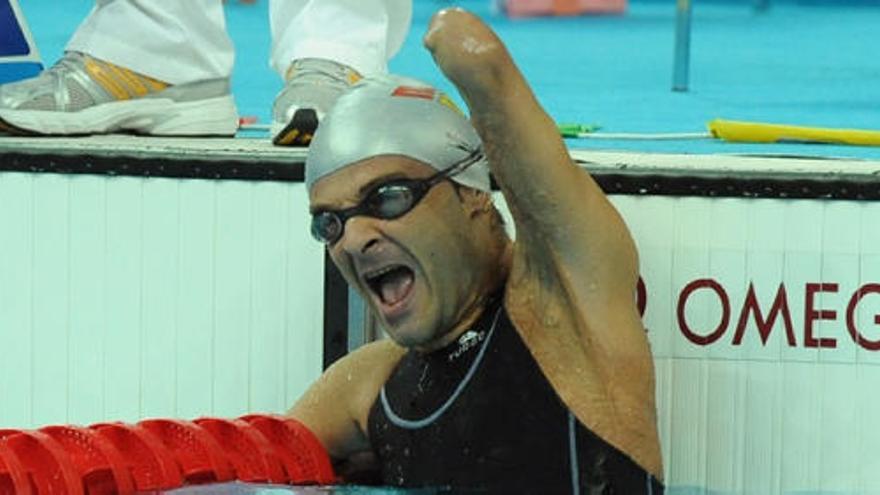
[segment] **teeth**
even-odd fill
[[[389,266],[370,272],[364,274],[364,278],[368,280],[374,279],[392,271],[398,268],[401,265],[389,265]]]

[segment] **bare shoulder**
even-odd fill
[[[340,370],[338,374],[345,374],[346,381],[351,382],[353,377],[357,377],[358,388],[367,396],[371,403],[396,366],[407,350],[389,339],[384,339],[366,344],[339,361]]]
[[[369,410],[376,398],[382,385],[388,378],[406,350],[389,340],[382,340],[365,345],[342,358],[325,371],[289,411],[288,415],[301,421],[315,433],[333,458],[343,459],[368,448],[366,427]]]
[[[353,351],[341,359],[330,368],[339,367],[345,369],[359,370],[366,366],[394,366],[399,359],[408,351],[390,339],[383,339],[377,341],[368,343]]]
[[[402,356],[406,353],[405,349],[390,340],[382,340],[369,343],[346,355],[335,363],[320,377],[315,386],[321,389],[327,389],[327,395],[343,395],[337,398],[340,403],[348,403],[351,407],[352,411],[356,413],[371,406],[381,387],[387,379]]]

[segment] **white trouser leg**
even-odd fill
[[[328,59],[347,65],[364,74],[383,73],[387,71],[387,62],[400,48],[408,32],[412,15],[412,0],[270,0],[270,19],[272,36],[271,67],[283,77],[292,59],[319,58]]]
[[[172,84],[177,84],[205,79],[230,77],[232,71],[234,56],[233,45],[226,31],[224,12],[221,0],[97,0],[92,11],[79,27],[67,46],[67,50],[80,51],[95,57]]]

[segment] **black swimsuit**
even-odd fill
[[[388,485],[406,487],[453,487],[495,493],[658,495],[663,493],[663,485],[623,453],[601,439],[575,419],[556,394],[519,336],[498,298],[484,313],[474,327],[449,346],[426,355],[411,351],[402,358],[371,408],[368,423],[370,441],[381,467],[382,481]]]

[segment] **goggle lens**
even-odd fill
[[[400,217],[412,209],[420,197],[417,192],[419,182],[412,181],[405,183],[391,183],[380,186],[373,191],[359,204],[353,208],[342,212],[326,211],[315,213],[312,218],[311,231],[313,237],[319,241],[329,244],[333,244],[341,237],[345,220],[356,214],[369,216],[388,220]]]
[[[335,242],[342,235],[342,223],[338,216],[332,212],[319,212],[312,216],[311,231],[314,238],[320,242],[331,243]]]
[[[414,192],[411,185],[405,184],[389,184],[380,187],[369,196],[366,200],[369,209],[368,212],[371,216],[384,219],[392,219],[401,216],[410,210],[415,205],[414,196]]]

